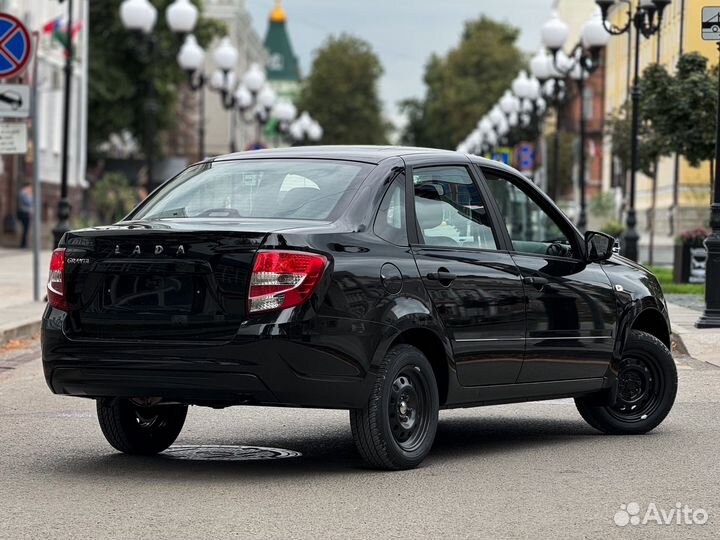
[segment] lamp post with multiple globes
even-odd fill
[[[638,142],[639,120],[639,106],[641,95],[639,80],[640,47],[641,37],[649,38],[660,32],[664,10],[670,4],[672,0],[640,0],[634,12],[632,4],[627,0],[619,2],[627,6],[626,22],[623,26],[619,27],[608,22],[608,14],[611,8],[616,5],[616,0],[595,0],[601,11],[601,16],[604,29],[611,35],[619,35],[630,32],[635,28],[635,40],[633,80],[631,92],[632,111],[631,120],[631,163],[628,205],[626,220],[626,229],[623,239],[623,255],[634,261],[638,261],[638,247],[639,235],[636,228],[637,222],[635,204],[636,176],[639,165]]]
[[[155,146],[154,144],[158,106],[155,90],[154,67],[158,54],[157,37],[153,32],[157,19],[157,9],[147,0],[124,0],[120,7],[120,15],[123,26],[137,35],[139,46],[139,52],[147,68],[147,86],[145,98],[145,155],[147,175],[147,188],[152,187]],[[167,9],[165,13],[166,22],[171,31],[181,36],[192,32],[197,22],[198,16],[198,9],[188,0],[175,0]]]
[[[540,56],[533,60],[541,75],[549,73],[557,81],[568,77],[576,82],[579,105],[579,139],[578,166],[578,183],[580,198],[580,206],[577,224],[581,231],[585,230],[587,223],[586,198],[586,154],[585,150],[586,130],[586,115],[584,99],[585,81],[599,66],[601,52],[607,44],[610,36],[604,28],[599,9],[582,27],[580,40],[573,49],[569,56],[561,51],[569,35],[569,28],[554,11],[552,18],[543,25],[541,32],[543,44],[550,52],[551,56]],[[540,62],[547,62],[551,58],[552,65],[540,66]],[[554,158],[556,163],[558,151],[556,146]]]

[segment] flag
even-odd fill
[[[82,27],[82,21],[78,21],[72,25],[70,33],[70,39],[68,39],[67,25],[66,18],[59,16],[44,24],[42,29],[44,33],[52,33],[52,38],[62,45],[66,55],[70,49],[71,45],[70,41],[73,40]]]
[[[57,29],[59,29],[62,24],[62,17],[58,16],[45,24],[42,28],[43,33],[49,33],[53,32]]]

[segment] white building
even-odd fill
[[[204,16],[224,21],[228,29],[228,35],[239,53],[235,73],[241,77],[253,62],[265,65],[267,56],[261,39],[253,29],[250,18],[245,6],[245,0],[205,0],[204,6],[205,10]],[[206,155],[224,154],[229,151],[233,125],[230,112],[222,107],[219,94],[206,87],[205,96],[206,126]],[[234,124],[235,130],[236,149],[241,150],[250,142],[254,140],[254,125],[245,123],[237,118]],[[211,74],[215,69],[212,60],[212,52],[217,43],[213,43],[207,50],[206,73]]]
[[[41,0],[0,0],[0,11],[13,15],[25,23],[31,33],[37,32],[39,39],[36,53],[39,91],[39,149],[40,177],[42,188],[42,219],[54,223],[58,197],[61,171],[64,101],[64,70],[65,58],[62,45],[52,37],[52,33],[43,33],[43,27],[54,19],[67,16],[68,2]],[[80,28],[75,37],[75,56],[72,79],[68,175],[69,194],[74,206],[80,203],[81,190],[85,185],[87,126],[87,78],[88,0],[73,0],[73,24],[79,23]],[[16,196],[21,172],[31,170],[28,166],[23,167],[23,162],[30,160],[34,152],[30,145],[27,157],[4,156],[2,161],[3,169],[0,179],[0,191],[3,203],[1,209],[4,218],[15,211]],[[33,64],[18,78],[3,82],[28,82],[32,76]]]

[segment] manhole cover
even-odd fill
[[[293,458],[303,456],[300,452],[285,449],[253,446],[225,445],[174,445],[162,453],[161,455],[174,459],[178,459],[202,461],[247,461],[268,460],[289,458]]]

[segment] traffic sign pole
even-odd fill
[[[40,278],[41,220],[40,216],[41,202],[41,189],[39,173],[40,168],[39,141],[39,112],[38,85],[38,60],[36,55],[33,65],[31,93],[32,99],[32,117],[31,115],[32,129],[33,167],[33,220],[32,224],[33,246],[33,298],[36,302],[40,301]],[[39,32],[33,32],[33,36],[36,46],[39,40]]]

